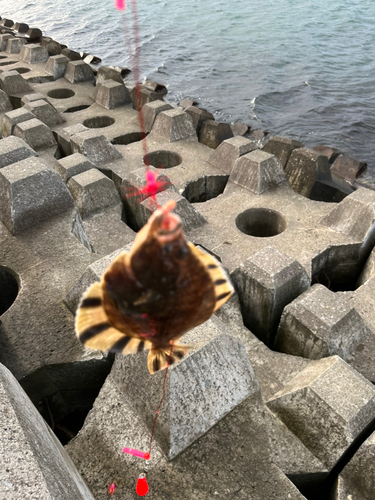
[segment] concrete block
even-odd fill
[[[2,114],[12,110],[13,109],[10,101],[7,95],[4,91],[0,90],[0,119],[1,121],[1,116]]]
[[[278,136],[275,136],[270,138],[262,149],[264,151],[271,154],[276,156],[280,161],[284,169],[285,168],[291,154],[295,149],[303,147],[303,145],[301,142],[291,139]]]
[[[83,172],[70,178],[67,185],[78,207],[82,220],[92,215],[102,212],[106,209],[120,204],[121,200],[113,183],[110,179],[98,170],[94,168]]]
[[[282,166],[276,156],[270,154],[260,150],[255,150],[242,156],[236,160],[230,175],[229,180],[257,194],[270,190],[286,180]]]
[[[328,160],[330,165],[335,161],[335,160],[341,153],[338,149],[329,147],[324,145],[318,145],[312,149],[322,155],[326,156]]]
[[[11,39],[15,39],[15,38],[12,34],[8,33],[4,33],[6,34],[0,34],[0,52],[4,52],[6,48],[8,40]]]
[[[163,422],[159,421],[154,435],[169,460],[173,459],[212,427],[229,412],[251,395],[259,391],[259,385],[242,343],[234,337],[222,333],[198,350],[169,369],[166,382],[168,396],[163,411]],[[120,388],[124,388],[134,407],[143,414],[148,426],[152,424],[155,405],[159,395],[159,388],[163,373],[150,377],[146,375],[147,367],[147,352],[139,356],[116,357],[113,373],[114,377]]]
[[[53,105],[48,102],[44,100],[38,100],[36,101],[29,102],[24,105],[24,108],[32,112],[35,116],[35,117],[41,121],[49,127],[55,126],[65,122],[66,121],[60,113],[55,109]]]
[[[140,169],[133,170],[122,179],[118,174],[114,174],[113,179],[117,188],[121,192],[121,196],[123,201],[125,222],[137,232],[145,223],[148,220],[149,214],[145,208],[139,204],[150,196],[145,193],[141,193],[146,184],[145,175],[145,168],[138,168]],[[157,191],[160,192],[173,187],[173,186],[169,178],[159,170],[151,166],[149,169],[155,173],[157,184]]]
[[[213,120],[204,120],[201,125],[198,136],[200,142],[211,148],[215,149],[225,140],[230,138],[234,136],[231,128],[229,124],[225,123],[217,122]]]
[[[73,152],[71,142],[71,137],[79,133],[90,130],[82,124],[78,122],[78,124],[67,127],[58,131],[56,135],[56,139],[59,147],[65,156],[70,156]]]
[[[130,243],[134,240],[136,233],[122,221],[122,216],[123,206],[120,204],[112,208],[107,209],[103,212],[99,214],[94,214],[92,217],[82,220],[78,212],[76,212],[72,228],[72,232],[83,245],[90,251],[101,256],[106,255],[118,249],[119,246],[124,246]]]
[[[56,55],[49,57],[45,67],[45,72],[48,74],[53,76],[54,80],[61,78],[65,75],[66,70],[69,60],[66,56],[62,55]]]
[[[26,33],[29,38],[29,41],[32,41],[39,42],[43,34],[41,30],[38,28],[30,28]]]
[[[24,94],[33,92],[33,90],[26,80],[16,71],[12,70],[13,71],[6,71],[0,74],[0,88],[9,96],[20,94]]]
[[[12,136],[2,139],[0,142],[0,169],[9,165],[20,161],[33,156],[38,156],[36,152],[24,141],[17,137]]]
[[[324,476],[328,472],[326,466],[324,466],[288,428],[279,418],[266,407],[265,414],[265,419],[267,423],[267,429],[270,440],[270,446],[272,461],[281,469],[283,473],[289,476],[300,476],[302,481],[310,475],[319,475]],[[257,372],[255,366],[253,367],[258,378]],[[261,386],[263,398],[264,396],[263,389]]]
[[[315,360],[336,354],[346,361],[350,360],[356,349],[360,345],[371,335],[371,331],[353,306],[343,297],[329,290],[322,285],[316,284],[285,307],[276,336],[274,347],[278,351]]]
[[[203,109],[199,108],[195,106],[192,106],[185,109],[185,112],[190,115],[193,121],[193,125],[198,135],[200,130],[202,123],[206,120],[214,120],[214,116],[209,112]]]
[[[100,66],[96,77],[96,86],[98,86],[108,80],[112,80],[119,83],[123,83],[123,78],[121,75],[121,73],[114,68],[105,66]]]
[[[363,241],[361,240],[372,239],[373,226],[375,222],[375,192],[366,188],[361,188],[348,196],[331,210],[328,215],[321,219],[320,224],[327,226],[334,230],[344,234],[356,240]]]
[[[235,122],[237,123],[231,123],[230,125],[234,136],[243,136],[249,132],[251,127],[243,123],[239,123]]]
[[[45,44],[45,48],[50,56],[60,55],[63,49],[60,43],[52,39]]]
[[[333,356],[312,362],[294,378],[280,391],[268,401],[267,405],[319,460],[328,467],[332,467],[351,443],[360,433],[375,417],[375,390],[374,386],[337,356]]]
[[[356,285],[356,289],[363,285],[364,284],[371,278],[375,275],[375,249],[373,249],[370,254],[365,264],[357,281]]]
[[[126,251],[126,252],[130,251],[131,244],[122,247],[101,258],[89,265],[81,276],[76,282],[64,299],[64,303],[74,315],[83,294],[87,289],[91,285],[97,281],[100,281],[102,276],[112,262],[121,252]]]
[[[27,44],[22,47],[20,54],[20,59],[30,64],[34,64],[46,62],[49,56],[45,48],[39,44]]]
[[[29,25],[28,25],[24,23],[18,23],[18,22],[14,24],[13,29],[19,33],[27,33],[27,32],[29,29]]]
[[[95,168],[95,165],[87,158],[83,155],[79,153],[75,153],[59,160],[56,165],[56,170],[60,175],[66,183],[70,178],[88,170]]]
[[[122,156],[107,138],[94,129],[80,132],[70,137],[72,152],[75,153],[79,153],[83,154],[96,165],[103,163],[110,162],[122,158]]]
[[[72,498],[84,500],[94,500],[94,498],[62,445],[40,415],[11,372],[0,364],[0,423],[2,430],[0,438],[0,447],[3,451],[1,456],[0,493],[1,498],[32,500],[36,498],[43,500],[58,498],[62,500],[67,500]]]
[[[11,38],[7,40],[7,43],[5,51],[11,54],[17,54],[21,52],[22,47],[26,44],[26,40],[22,38]]]
[[[170,110],[161,112],[157,116],[152,129],[152,134],[162,138],[170,142],[176,141],[190,137],[196,138],[196,133],[192,123],[192,118],[180,109],[172,109]]]
[[[345,155],[341,155],[336,158],[331,167],[331,171],[332,179],[339,183],[343,181],[351,186],[352,186],[357,178],[361,175],[366,172],[367,168],[367,163],[365,162],[359,161],[349,156]]]
[[[94,75],[91,66],[81,60],[77,61],[70,61],[67,66],[64,77],[71,83],[77,83],[89,81],[94,81]]]
[[[82,61],[81,55],[78,52],[68,48],[64,48],[61,53],[63,53],[61,54],[69,59],[69,60],[74,61]]]
[[[163,101],[163,97],[160,93],[152,91],[140,85],[139,90],[139,97],[137,94],[136,87],[133,88],[130,93],[133,104],[133,108],[137,111],[138,107],[143,108],[144,105],[155,100],[159,100]]]
[[[8,112],[4,114],[3,121],[1,128],[1,132],[3,137],[7,137],[13,134],[14,127],[19,123],[35,118],[34,114],[28,110],[22,107]]]
[[[2,222],[12,234],[17,234],[73,207],[73,201],[64,183],[58,174],[52,171],[38,158],[31,157],[0,169],[0,197],[3,201],[0,207],[0,214]]]
[[[43,101],[49,102],[47,97],[44,95],[40,93],[31,93],[33,94],[28,94],[24,95],[21,99],[21,104],[24,105],[27,103],[40,100],[45,100]]]
[[[310,280],[304,268],[295,260],[269,246],[249,258],[230,274],[239,296],[244,323],[254,334],[268,346],[272,347],[282,312],[285,306],[310,287]]]
[[[214,151],[209,158],[208,162],[213,166],[230,175],[237,159],[244,155],[253,151],[258,148],[256,143],[244,137],[237,136],[232,138],[224,140]]]
[[[96,102],[100,105],[107,109],[113,109],[120,106],[131,103],[131,99],[130,94],[128,90],[123,83],[121,83],[110,80],[102,83],[98,89],[96,96]]]
[[[5,18],[0,20],[0,25],[3,26],[11,28],[14,24],[13,20],[7,19],[6,20]]]
[[[22,139],[31,147],[36,151],[44,150],[54,146],[57,144],[51,131],[45,124],[36,118],[34,119],[19,123],[15,126],[14,131],[14,135]]]
[[[156,498],[172,498],[176,500],[206,500],[216,498],[241,497],[253,500],[304,500],[303,496],[270,460],[267,430],[264,417],[264,408],[256,392],[227,414],[205,434],[171,461],[167,459],[157,439],[153,441],[152,455],[154,459],[149,474],[150,493]],[[127,394],[127,386],[120,387],[113,378],[114,368],[102,389],[79,435],[66,446],[67,451],[79,468],[96,498],[103,497],[103,470],[111,471],[109,476],[118,478],[117,495],[122,499],[134,494],[135,482],[139,474],[139,460],[121,451],[123,445],[143,450],[148,447],[151,422],[144,423],[144,408],[138,413]],[[216,378],[209,378],[211,367],[198,367],[193,399],[196,407],[201,399],[212,394]],[[150,383],[155,384],[154,401],[160,396],[161,377],[157,385],[150,375],[142,372],[142,378],[136,382],[146,386]],[[204,403],[195,418],[197,426],[205,414]],[[214,361],[210,359],[211,350],[207,352],[206,364],[216,364],[216,348],[212,347],[215,356]],[[157,427],[164,416],[164,404],[160,412]],[[146,392],[141,389],[138,399],[151,391],[147,386]],[[153,416],[155,410],[151,401],[150,407]],[[121,443],[122,446],[113,446],[113,443]]]
[[[189,203],[186,199],[174,190],[168,189],[157,194],[156,197],[157,206],[163,206],[167,201],[172,199],[176,201],[177,205],[174,212],[181,217],[183,230],[187,232],[200,227],[207,223],[206,219],[197,211],[193,205]],[[153,207],[149,199],[145,199],[139,206],[139,217],[137,220],[141,228],[145,224],[152,213],[155,207]]]
[[[362,444],[351,460],[347,464],[341,473],[338,479],[337,492],[337,500],[346,500],[351,498],[353,500],[365,500],[375,498],[375,433],[372,433]]]
[[[150,132],[157,116],[160,112],[170,110],[174,108],[169,104],[159,100],[156,100],[145,104],[142,109],[144,118],[145,128],[146,132]]]
[[[292,151],[285,169],[286,177],[293,189],[298,193],[304,196],[309,197],[311,191],[314,185],[317,180],[331,180],[330,168],[327,157],[311,149],[305,148],[297,148]]]

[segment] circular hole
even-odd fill
[[[89,118],[85,120],[84,119],[83,125],[87,127],[88,128],[102,128],[107,127],[115,123],[115,119],[111,117],[107,116],[94,116],[96,117]]]
[[[0,66],[4,66],[12,64],[14,64],[19,61],[14,61],[14,60],[12,61],[8,61],[2,62],[1,61]]]
[[[73,90],[69,89],[62,88],[60,89],[54,89],[50,91],[47,93],[48,97],[50,97],[56,99],[64,99],[72,97],[76,94],[75,93]]]
[[[78,105],[80,106],[75,106],[67,109],[63,112],[65,113],[72,113],[87,109],[88,107],[89,109],[90,105]]]
[[[167,169],[175,167],[182,163],[182,158],[179,154],[169,151],[159,150],[161,151],[156,151],[145,155],[143,159],[144,163],[155,167],[156,168],[162,168]]]
[[[112,144],[117,145],[127,145],[134,142],[137,142],[143,139],[144,135],[142,132],[130,132],[132,133],[125,134],[115,138],[111,141]]]
[[[31,71],[31,69],[29,68],[19,67],[21,68],[15,68],[13,69],[19,73],[19,74],[23,74]]]
[[[238,229],[245,234],[256,237],[270,237],[275,236],[283,232],[286,228],[287,224],[285,218],[279,213],[273,210],[262,208],[253,208],[246,210],[237,216],[235,222]]]
[[[17,274],[9,268],[0,265],[0,316],[8,310],[15,300],[18,294],[19,290],[19,283]]]

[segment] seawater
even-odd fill
[[[188,95],[213,112],[217,120],[244,122],[272,133],[297,139],[309,147],[319,144],[329,145],[369,164],[368,179],[375,181],[375,1],[369,0],[265,0],[261,2],[252,0],[128,0],[125,15],[115,10],[113,0],[90,0],[83,2],[75,0],[0,0],[0,15],[41,28],[44,33],[76,50],[89,52],[102,58],[103,63],[131,67],[134,54],[134,22],[132,4],[137,3],[141,52],[140,65],[141,77],[155,80],[168,86],[170,101],[177,102]]]

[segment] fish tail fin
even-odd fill
[[[150,373],[152,374],[164,369],[168,366],[168,360],[170,365],[171,365],[180,360],[185,356],[190,348],[190,346],[178,344],[174,344],[174,345],[167,348],[155,349],[150,349],[148,357],[148,368]]]

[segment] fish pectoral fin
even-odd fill
[[[121,332],[112,326],[109,321],[103,306],[103,297],[101,284],[98,281],[88,288],[83,296],[76,313],[75,328],[77,336],[82,343],[87,347],[98,350],[126,354],[139,352],[151,348],[151,342],[140,339],[137,334],[130,332],[128,334]]]
[[[150,373],[152,374],[164,369],[168,366],[168,360],[170,365],[171,365],[180,360],[186,355],[190,348],[190,346],[178,344],[173,344],[172,354],[171,351],[171,347],[166,348],[162,349],[150,349],[148,357],[148,368]]]

